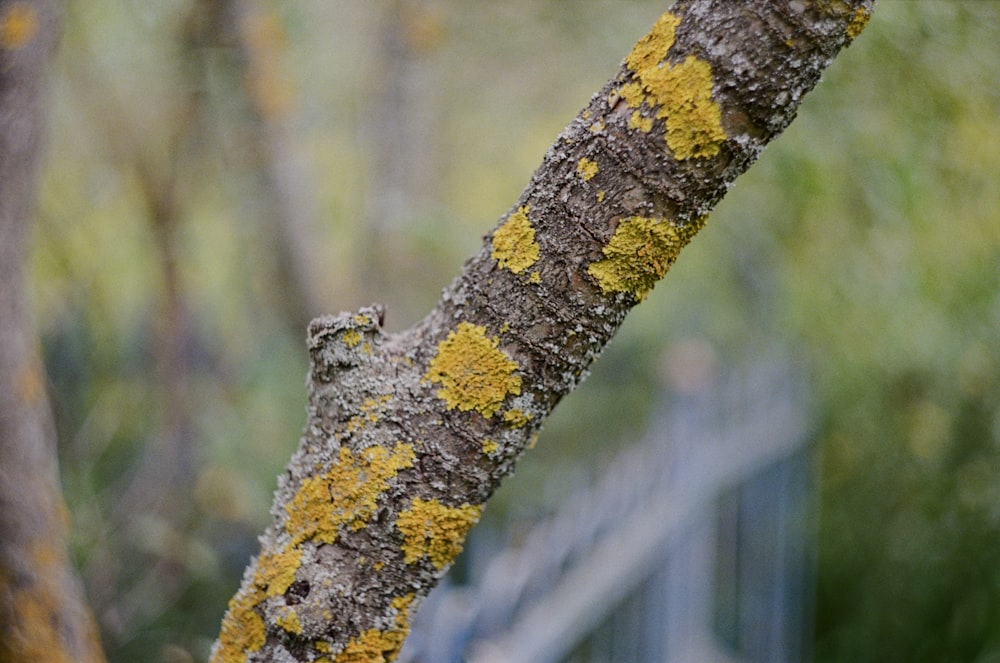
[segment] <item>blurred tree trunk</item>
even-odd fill
[[[96,626],[68,557],[68,514],[62,499],[57,466],[55,433],[46,395],[45,378],[25,287],[25,265],[28,254],[29,224],[34,211],[42,127],[44,69],[58,32],[55,3],[41,0],[23,1],[0,0],[0,660],[8,662],[64,661],[87,662],[104,660]]]
[[[662,277],[732,183],[794,118],[798,105],[839,51],[864,28],[874,1],[680,0],[633,49],[621,68],[555,142],[526,189],[424,321],[397,335],[382,332],[379,308],[313,320],[308,335],[311,365],[307,424],[298,449],[279,480],[270,526],[261,537],[261,553],[246,570],[241,588],[230,603],[213,656],[214,661],[386,661],[396,658],[415,608],[450,566],[487,500],[534,437],[553,407],[577,385],[627,314]]]
[[[412,295],[427,286],[421,277],[426,271],[425,257],[415,255],[411,244],[405,240],[407,230],[432,214],[434,182],[441,174],[435,133],[439,120],[435,105],[435,80],[429,58],[444,42],[442,8],[427,0],[393,0],[383,4],[379,18],[377,47],[367,64],[373,89],[361,127],[369,164],[365,197],[361,278],[362,302],[380,301],[393,311],[393,320],[414,320],[424,313]]]

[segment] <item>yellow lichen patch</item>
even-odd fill
[[[584,157],[578,161],[576,172],[581,176],[584,181],[587,181],[594,177],[599,171],[598,164],[594,161]]]
[[[10,4],[0,19],[0,47],[9,50],[15,50],[24,46],[32,40],[38,31],[38,18],[35,10],[28,2],[15,2]]]
[[[541,283],[541,275],[539,271],[535,270],[529,275],[528,282],[533,284],[537,284]]]
[[[638,108],[646,98],[646,94],[641,84],[635,82],[631,82],[623,85],[616,90],[616,94],[625,100],[628,106],[632,108]]]
[[[713,82],[710,63],[689,55],[683,62],[672,68],[659,69],[651,76],[648,85],[651,91],[651,96],[661,108],[657,115],[666,121],[667,132],[665,140],[677,159],[686,159],[692,157],[710,157],[718,154],[721,144],[727,137],[721,125],[721,107],[711,99]]]
[[[391,604],[397,611],[395,627],[387,630],[369,629],[363,632],[357,637],[350,640],[346,646],[334,659],[334,663],[386,663],[395,659],[409,631],[409,607],[414,597],[413,593],[402,597],[397,597],[392,600]]]
[[[642,116],[640,112],[637,110],[632,113],[629,122],[629,128],[647,133],[652,130],[653,124],[653,119]]]
[[[211,663],[241,663],[246,660],[246,653],[259,650],[266,641],[265,623],[253,608],[260,599],[258,591],[249,594],[239,593],[231,599],[222,623],[219,638],[219,647],[211,658]]]
[[[531,415],[518,409],[512,409],[505,412],[503,416],[504,422],[514,428],[519,428],[524,426],[531,419]]]
[[[301,634],[302,632],[302,627],[298,616],[294,609],[288,608],[275,619],[277,625],[287,632]]]
[[[509,269],[516,274],[528,269],[538,260],[540,253],[539,245],[535,241],[535,232],[527,215],[530,210],[530,205],[520,206],[495,232],[492,241],[493,248],[492,257],[501,266]]]
[[[362,341],[362,337],[360,333],[353,329],[348,329],[342,336],[344,342],[350,349],[356,346]]]
[[[403,596],[394,597],[390,603],[390,605],[398,611],[397,618],[397,624],[400,624],[400,617],[408,620],[408,610],[415,597],[414,592]]]
[[[853,41],[864,29],[868,24],[871,14],[865,7],[858,7],[855,12],[847,28],[847,35],[850,41]]]
[[[681,21],[679,17],[669,12],[665,12],[657,21],[648,34],[638,41],[626,59],[627,66],[634,71],[639,71],[658,66],[674,43],[675,32]]]
[[[285,507],[289,516],[285,526],[295,545],[309,539],[332,544],[336,539],[340,525],[356,530],[365,526],[375,509],[378,498],[401,469],[412,467],[415,456],[411,444],[399,443],[391,451],[379,446],[368,448],[357,454],[345,447],[341,447],[338,459],[325,474],[306,478],[290,504]]]
[[[601,191],[598,191],[596,196],[597,200],[599,203],[604,201],[606,194],[607,193],[603,190],[599,190]]]
[[[476,410],[486,417],[491,417],[497,412],[507,394],[520,395],[521,377],[515,374],[518,365],[498,348],[499,338],[487,337],[485,327],[463,322],[438,345],[437,351],[423,379],[441,384],[436,395],[446,402],[448,409],[457,408],[462,411]]]
[[[499,445],[495,441],[491,439],[484,439],[482,443],[483,452],[486,454],[493,454],[499,449]]]
[[[408,628],[404,630],[398,630],[394,629],[386,631],[375,629],[369,629],[363,632],[357,637],[350,640],[345,648],[334,659],[334,663],[385,663],[394,660],[408,632]]]
[[[706,216],[683,226],[675,225],[667,220],[642,217],[630,217],[620,223],[608,245],[602,250],[605,258],[591,264],[587,272],[597,280],[603,292],[632,292],[639,301],[643,300],[654,285],[668,270],[680,251],[704,224]]]
[[[296,572],[301,563],[301,550],[293,548],[277,553],[260,557],[257,562],[257,566],[254,578],[254,585],[268,596],[282,595],[295,580]]]
[[[463,543],[468,532],[479,519],[482,507],[478,505],[466,505],[459,507],[449,507],[442,504],[437,500],[426,500],[415,498],[410,509],[401,512],[397,519],[397,527],[404,536],[403,550],[405,562],[409,564],[416,562],[426,556],[438,570],[450,564],[461,551]]]
[[[635,110],[644,102],[658,109],[655,117],[666,121],[666,141],[675,158],[681,160],[693,157],[710,157],[717,154],[726,135],[721,123],[721,109],[712,98],[713,81],[710,63],[691,55],[674,66],[664,61],[674,41],[674,31],[681,21],[667,11],[656,23],[650,33],[638,42],[625,62],[638,79],[638,83],[626,83],[615,91]],[[630,127],[647,132],[646,123],[634,113],[630,120]]]

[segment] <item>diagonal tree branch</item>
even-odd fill
[[[870,16],[873,0],[681,0],[636,44],[619,71],[557,139],[523,193],[423,322],[398,335],[383,334],[377,308],[313,320],[307,337],[311,358],[308,419],[300,445],[279,481],[269,527],[224,620],[213,661],[328,661],[352,663],[394,660],[406,634],[409,616],[454,560],[484,504],[534,438],[552,408],[577,385],[624,318],[666,272],[734,180],[793,119],[800,102],[838,52],[860,32]]]

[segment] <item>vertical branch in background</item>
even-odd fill
[[[274,261],[271,275],[277,284],[272,290],[279,294],[274,303],[286,325],[299,337],[310,320],[324,311],[330,298],[320,287],[323,282],[316,247],[316,226],[315,193],[310,170],[292,144],[291,118],[297,102],[294,84],[285,66],[287,40],[280,18],[273,8],[265,8],[252,0],[197,0],[188,29],[188,39],[202,50],[199,62],[207,75],[210,62],[204,49],[221,46],[233,51],[236,74],[240,80],[249,116],[248,130],[241,133],[253,156],[254,175],[262,183],[264,216],[261,223],[271,249],[266,258]]]
[[[392,294],[396,287],[422,275],[427,270],[406,256],[402,230],[428,208],[428,191],[436,178],[431,137],[433,85],[428,81],[429,75],[426,58],[442,40],[442,18],[429,0],[392,0],[382,12],[378,46],[373,54],[374,69],[369,77],[375,87],[365,115],[363,129],[370,157],[364,227],[364,257],[361,267],[364,293],[370,301],[381,301],[393,306],[405,306],[407,297]],[[409,311],[414,316],[423,311]],[[392,264],[391,273],[385,268]]]
[[[35,330],[25,292],[25,264],[28,251],[29,222],[34,213],[43,112],[42,91],[45,65],[58,33],[54,2],[0,0],[0,659],[6,662],[63,661],[95,662],[104,660],[94,619],[84,601],[82,589],[70,563],[67,550],[68,522],[59,484],[55,434],[45,390],[45,379]]]
[[[283,317],[293,325],[298,337],[311,320],[326,309],[320,287],[319,259],[315,251],[316,219],[314,192],[309,169],[291,144],[290,116],[295,104],[295,90],[289,74],[283,67],[286,37],[279,18],[273,10],[265,10],[251,0],[221,0],[223,4],[228,4],[236,21],[237,39],[246,92],[258,130],[251,132],[257,143],[255,150],[267,189],[270,227],[276,240],[278,276],[282,284],[280,299],[288,309]]]

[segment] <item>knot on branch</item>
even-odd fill
[[[383,338],[381,323],[384,315],[384,308],[379,305],[361,308],[357,313],[342,312],[336,315],[322,316],[311,321],[308,330],[307,343],[310,355],[312,379],[318,382],[329,383],[335,379],[335,374],[370,362],[380,348]]]

